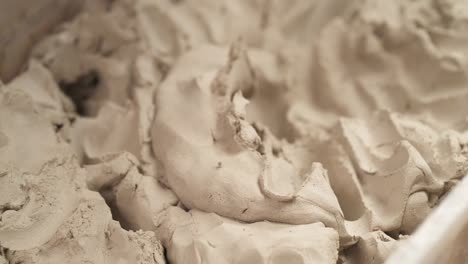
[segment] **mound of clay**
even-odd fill
[[[156,99],[157,111],[152,131],[153,139],[153,149],[164,170],[165,180],[185,206],[248,222],[267,220],[295,224],[322,222],[328,226],[336,228],[344,235],[342,214],[335,196],[329,184],[326,171],[318,164],[311,164],[303,168],[297,168],[282,155],[280,145],[270,131],[256,123],[250,123],[246,118],[246,107],[248,100],[244,98],[243,93],[255,95],[261,87],[255,86],[255,70],[250,64],[248,55],[239,46],[233,46],[228,55],[228,50],[211,46],[207,46],[189,53],[181,59],[161,86]],[[260,53],[258,57],[268,55]]]
[[[287,263],[333,263],[337,261],[338,236],[335,230],[325,227],[320,223],[301,225],[289,225],[265,222],[260,222],[249,224],[242,223],[225,218],[212,213],[205,213],[195,210],[185,212],[179,208],[173,207],[167,210],[165,215],[160,217],[160,235],[169,253],[168,258],[171,263],[192,263],[196,264],[203,263],[237,264],[246,263],[270,263],[274,264]]]
[[[72,264],[89,263],[119,263],[158,264],[165,263],[163,253],[163,249],[160,243],[152,232],[139,232],[126,231],[121,228],[118,222],[113,220],[109,209],[102,198],[96,193],[87,191],[83,196],[82,200],[74,212],[59,228],[54,235],[47,243],[29,250],[14,251],[8,252],[7,258],[14,263],[68,263]]]
[[[0,92],[0,160],[2,169],[0,180],[0,187],[1,191],[0,204],[1,211],[0,240],[2,246],[13,249],[28,249],[39,245],[49,240],[60,224],[71,214],[77,203],[79,184],[74,180],[76,167],[66,166],[73,159],[55,133],[52,125],[42,116],[35,111],[32,99],[20,90],[7,91],[3,88]],[[35,146],[32,150],[29,146]]]
[[[86,1],[48,0],[27,4],[22,0],[0,2],[0,115],[0,264],[81,263],[227,263],[382,263],[406,239],[430,246],[424,258],[442,252],[416,231],[435,207],[449,199],[451,190],[468,172],[467,72],[468,8],[463,0],[290,0],[92,0]],[[445,234],[444,241],[450,242],[439,249],[452,248],[455,261],[463,258],[463,226],[440,229],[428,226]],[[67,16],[68,20],[54,27],[55,22]],[[456,218],[447,213],[448,223]]]
[[[123,153],[118,155],[111,155],[102,157],[94,164],[86,166],[87,174],[87,185],[92,190],[99,191],[105,198],[107,203],[113,205],[115,212],[119,217],[122,224],[133,230],[156,230],[157,222],[155,221],[159,214],[169,207],[178,204],[178,199],[173,192],[166,188],[153,177],[148,176],[144,176],[139,172],[138,167],[139,163],[135,157],[128,153]]]
[[[119,223],[113,220],[109,209],[102,198],[97,193],[86,190],[85,183],[86,175],[84,170],[80,168],[72,152],[60,139],[47,119],[36,111],[36,106],[31,98],[20,90],[2,90],[0,96],[0,133],[1,137],[0,154],[2,169],[0,176],[0,244],[7,250],[6,259],[15,263],[165,263],[162,247],[152,233],[124,231]],[[37,143],[33,151],[29,151],[28,143],[32,144]]]

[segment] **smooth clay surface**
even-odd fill
[[[62,0],[53,8],[50,0],[28,6],[22,1],[0,4],[0,17],[18,22],[23,12],[29,20],[0,32],[0,183],[0,264],[79,263],[192,263],[196,264],[285,263],[383,263],[393,251],[408,244],[404,243],[468,171],[468,5],[466,1],[444,0],[389,1],[385,0],[113,0],[91,0],[78,3]],[[50,10],[52,16],[37,26],[31,21]],[[467,243],[460,235],[452,243]],[[19,43],[17,49],[4,43]]]

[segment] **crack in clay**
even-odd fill
[[[71,98],[76,107],[78,115],[87,115],[85,107],[85,102],[90,98],[96,93],[96,87],[99,85],[100,81],[98,73],[95,71],[90,71],[90,72],[78,77],[75,81],[69,82],[60,82],[59,85],[62,90],[67,96]]]

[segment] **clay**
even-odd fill
[[[29,263],[135,263],[147,264],[148,263],[165,263],[162,246],[153,233],[148,231],[146,232],[141,231],[135,232],[123,230],[118,223],[111,218],[110,210],[99,195],[94,192],[87,192],[73,214],[64,223],[57,231],[53,237],[46,243],[40,246],[29,250],[8,252],[7,258],[14,263],[18,262]]]
[[[367,234],[363,236],[359,242],[353,247],[347,250],[345,250],[343,255],[340,259],[346,263],[384,263],[385,259],[387,258],[397,245],[397,241],[384,233],[380,231],[376,231]]]
[[[463,263],[464,211],[459,208],[457,221],[447,216],[447,223],[457,223],[457,227],[437,228],[437,213],[454,206],[446,204],[468,171],[467,94],[467,7],[463,1],[441,0],[396,1],[374,0],[284,0],[206,0],[202,1],[122,0],[73,1],[61,0],[27,4],[21,1],[0,4],[0,24],[0,263],[328,263],[383,263],[388,258],[397,260],[406,245],[417,244],[418,252],[409,253],[414,260],[438,256]],[[439,240],[448,242],[446,248],[424,239],[433,230]],[[46,17],[38,20],[54,2],[57,7]],[[454,254],[442,254],[447,247]]]
[[[0,200],[0,245],[8,250],[5,256],[7,260],[13,263],[85,263],[165,263],[162,247],[153,233],[140,231],[135,233],[124,230],[118,222],[114,221],[107,205],[98,193],[87,190],[85,182],[87,172],[80,167],[72,151],[56,132],[46,116],[37,111],[41,105],[36,105],[32,98],[18,88],[11,90],[2,90],[0,98],[2,143],[0,149],[2,165],[0,190],[2,194]],[[33,151],[28,151],[29,142],[37,142]],[[34,133],[27,133],[31,128]]]
[[[282,263],[286,262],[297,263],[333,263],[337,261],[338,236],[335,230],[325,227],[319,223],[300,225],[290,225],[266,222],[260,222],[249,224],[241,223],[210,213],[206,213],[195,210],[184,212],[181,208],[173,207],[167,210],[165,215],[160,217],[161,223],[159,229],[163,229],[161,236],[169,253],[168,258],[171,263],[184,263],[188,261],[195,263],[211,262],[224,263]]]
[[[87,173],[87,186],[92,190],[99,191],[104,197],[107,203],[113,205],[115,210],[114,213],[118,215],[122,224],[127,228],[134,230],[155,230],[157,225],[156,218],[161,213],[169,207],[177,204],[179,200],[175,194],[164,186],[153,177],[143,175],[139,172],[137,159],[129,153],[121,153],[123,154],[105,156],[98,160],[96,164],[86,166]]]
[[[323,30],[315,48],[316,57],[313,69],[314,76],[313,80],[315,89],[311,90],[314,103],[322,108],[340,115],[365,117],[377,109],[384,109],[422,117],[436,127],[455,129],[467,129],[463,120],[466,113],[463,103],[466,98],[466,90],[462,87],[467,83],[466,74],[466,51],[464,47],[466,30],[466,18],[465,3],[444,0],[407,2],[397,1],[371,0],[360,3],[347,15],[330,22]]]

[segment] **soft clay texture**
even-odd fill
[[[468,2],[451,0],[177,0],[44,0],[34,4],[21,0],[0,4],[0,100],[0,264],[85,264],[164,264],[228,264],[383,263],[413,238],[416,231],[468,173]],[[459,235],[445,241],[462,244],[468,242]]]

